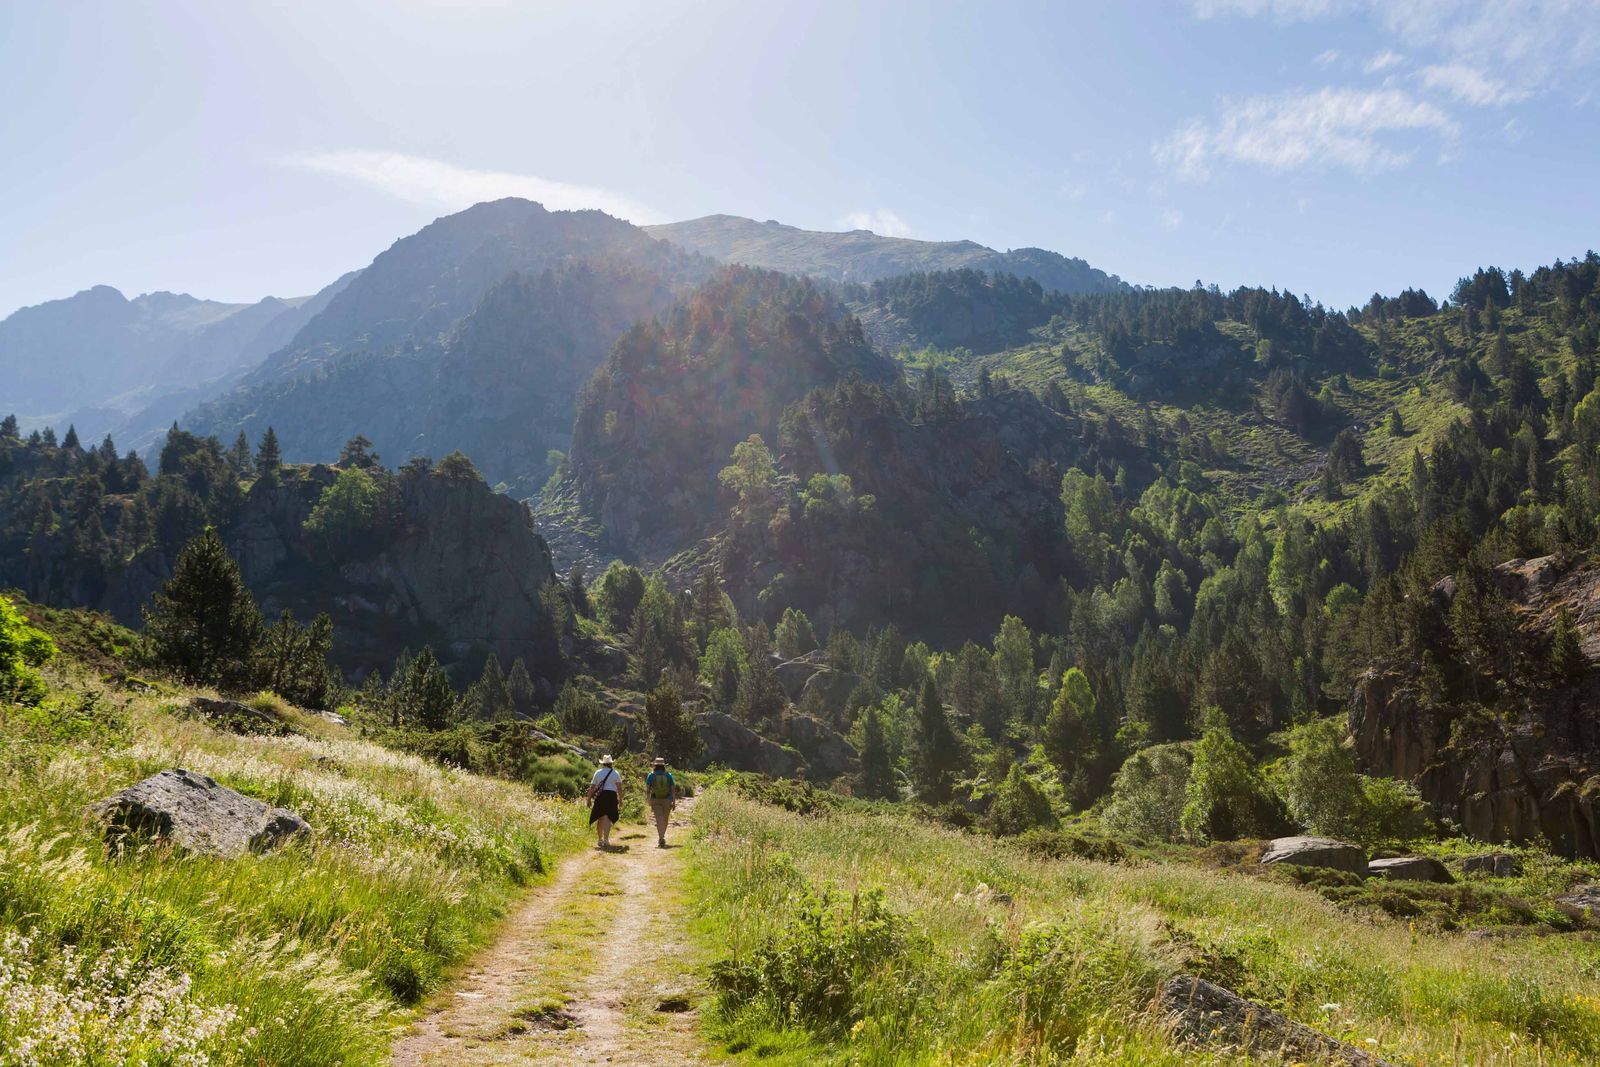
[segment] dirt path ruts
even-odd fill
[[[613,831],[614,852],[600,853],[591,847],[562,860],[551,882],[533,892],[506,923],[499,937],[439,999],[437,1007],[393,1047],[393,1067],[586,1063],[690,1065],[717,1061],[694,1030],[701,991],[693,975],[682,972],[686,946],[682,851],[693,801],[680,802],[670,838],[675,848],[656,849],[654,831],[629,822]]]

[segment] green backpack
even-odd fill
[[[654,772],[649,776],[648,781],[650,796],[654,799],[666,799],[672,796],[673,779],[669,772]]]

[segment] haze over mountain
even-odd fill
[[[67,298],[17,310],[0,323],[0,394],[26,423],[75,421],[86,435],[114,428],[121,418],[171,391],[189,391],[252,366],[289,341],[351,277],[347,275],[314,296],[285,299],[270,296],[254,304],[229,304],[168,292],[148,293],[130,300],[111,286],[99,285]]]
[[[1111,291],[1123,285],[1121,279],[1090,266],[1087,262],[1035,247],[1000,252],[968,240],[941,242],[884,236],[862,229],[840,232],[809,231],[770,220],[763,222],[720,213],[692,220],[644,227],[647,232],[715,259],[840,282],[866,283],[893,276],[917,272],[962,269],[1014,274],[1037,281],[1044,289],[1072,293]]]

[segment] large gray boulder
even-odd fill
[[[1516,856],[1506,853],[1489,853],[1467,857],[1463,860],[1462,869],[1464,874],[1478,874],[1496,877],[1516,877],[1522,874],[1522,864]]]
[[[296,839],[310,837],[312,829],[299,815],[240,794],[201,774],[182,769],[167,769],[93,805],[93,810],[113,833],[145,833],[169,840],[192,852],[234,859],[248,852],[265,852]]]
[[[1588,885],[1575,887],[1565,894],[1556,898],[1557,902],[1575,908],[1600,914],[1600,885]]]
[[[1364,875],[1367,871],[1366,855],[1360,847],[1330,838],[1307,836],[1276,838],[1261,859],[1262,864],[1283,864],[1334,869]]]
[[[276,715],[236,700],[207,698],[203,696],[195,696],[190,700],[189,710],[219,728],[235,734],[281,736],[292,732],[291,727]]]
[[[858,769],[859,755],[853,745],[842,735],[827,724],[809,716],[797,714],[785,717],[781,726],[783,738],[804,756],[815,780],[827,781]]]
[[[1243,1048],[1286,1062],[1297,1060],[1344,1065],[1348,1067],[1393,1067],[1386,1061],[1290,1019],[1276,1011],[1196,976],[1180,975],[1165,981],[1158,995],[1158,1007],[1175,1037],[1199,1045],[1219,1045]]]
[[[1372,876],[1388,879],[1443,883],[1449,883],[1455,881],[1443,863],[1430,857],[1406,856],[1372,860],[1368,865],[1368,871]]]
[[[699,767],[717,764],[736,770],[759,772],[774,777],[792,777],[802,765],[801,760],[782,746],[758,734],[728,715],[717,712],[702,712],[695,716],[705,744]]]
[[[845,714],[849,699],[864,680],[861,676],[852,672],[824,669],[812,675],[805,683],[797,703],[808,711],[825,713],[834,723],[844,724],[847,718]]]

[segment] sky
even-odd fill
[[[1050,248],[1144,285],[1276,285],[1340,308],[1415,285],[1440,296],[1477,266],[1532,267],[1600,246],[1600,0],[1129,0],[1125,3],[670,0],[320,0],[0,1],[0,313],[105,283],[133,295],[162,288],[230,302],[309,294],[435,218],[484,199],[521,194],[556,208],[597,207],[642,224],[730,213],[817,229],[869,228],[890,235]]]

